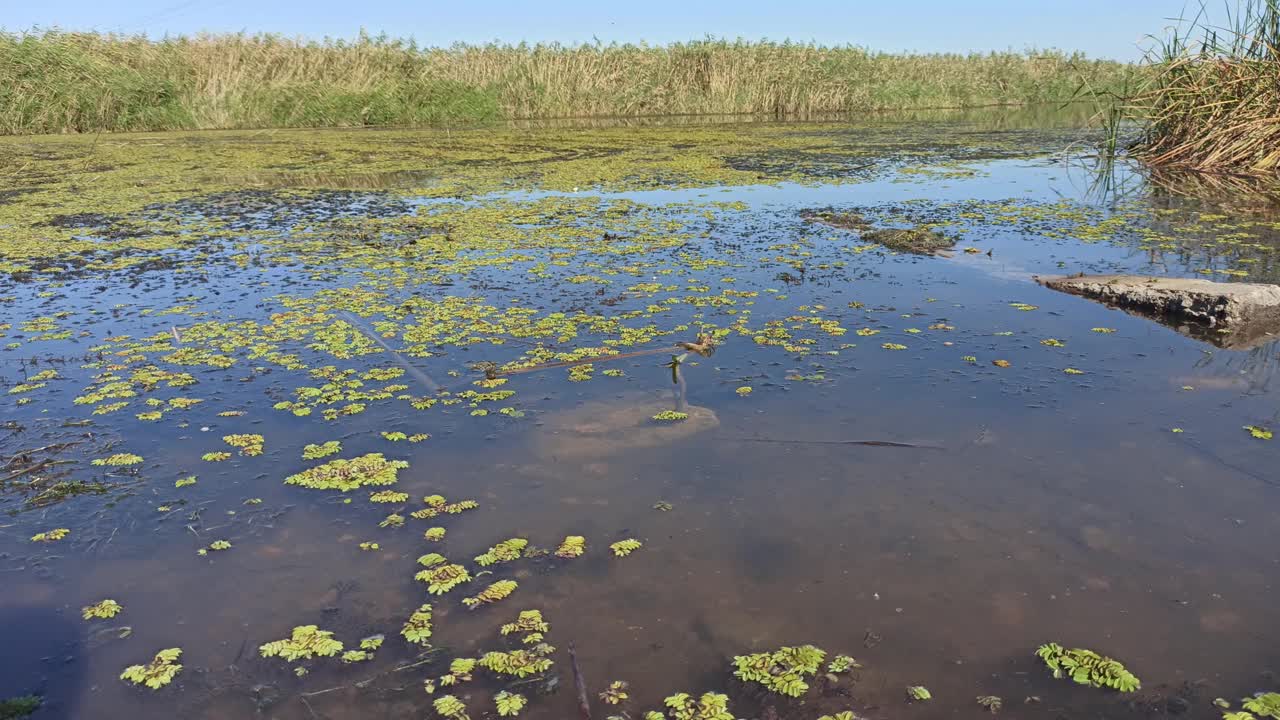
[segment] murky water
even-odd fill
[[[1280,276],[1280,216],[1239,196],[1173,195],[1124,165],[1101,177],[1081,152],[1091,136],[1078,117],[999,114],[850,124],[512,130],[508,133],[342,132],[122,136],[108,139],[5,139],[4,157],[24,159],[13,196],[0,201],[6,239],[0,374],[6,385],[0,445],[6,487],[0,497],[0,697],[40,692],[46,718],[341,718],[434,716],[422,680],[447,674],[450,659],[519,646],[497,632],[525,608],[543,611],[559,690],[543,679],[521,686],[533,719],[577,714],[566,646],[573,641],[593,699],[614,679],[631,683],[625,712],[637,718],[675,692],[727,691],[735,716],[813,718],[847,708],[867,717],[947,717],[985,713],[973,698],[998,694],[1010,716],[1218,715],[1210,700],[1276,689],[1278,445],[1241,429],[1280,427],[1276,341],[1233,351],[1033,283],[1034,274],[1126,272],[1264,282]],[[806,643],[856,657],[865,668],[792,701],[733,680],[730,657]],[[434,551],[479,573],[471,558],[511,536],[552,551],[569,534],[587,538],[584,557],[518,559],[439,597],[414,580],[417,556]],[[284,478],[326,461],[369,453],[407,462],[394,486],[408,501],[371,504],[369,488],[346,494],[283,484]],[[1050,640],[1115,656],[1144,681],[1132,696],[1053,680],[1032,652]],[[947,258],[899,254],[801,216],[814,207],[857,212],[873,227],[931,226],[959,240]],[[370,661],[262,659],[257,647],[314,623],[351,647],[377,632],[388,638]],[[120,671],[172,646],[182,648],[182,673],[156,693],[121,682]],[[496,716],[490,696],[510,681],[477,668],[474,680],[450,689],[476,717]],[[404,620],[423,602],[434,603],[434,655],[400,637]],[[408,515],[432,494],[478,501],[479,510],[422,521]],[[511,598],[471,611],[460,600],[508,577],[520,583]],[[115,619],[82,621],[79,610],[108,597],[125,607]],[[222,436],[262,434],[266,452],[243,457]],[[717,339],[709,357],[670,348],[707,332]],[[323,460],[302,460],[303,445],[336,440],[343,450]],[[134,466],[90,465],[117,452],[142,457]],[[623,559],[607,546],[627,537],[644,545]],[[927,685],[934,700],[908,704],[906,686]],[[691,417],[665,425],[651,415],[679,406]],[[65,540],[34,544],[31,535],[67,527]],[[634,355],[571,368],[562,364],[613,353]],[[448,530],[439,544],[422,538],[436,524]],[[666,363],[682,353],[679,386]],[[225,538],[231,549],[196,553]],[[597,717],[619,712],[595,699]],[[379,527],[395,511],[404,527]],[[417,443],[383,434],[431,435]]]

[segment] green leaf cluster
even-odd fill
[[[641,547],[643,543],[634,539],[626,539],[611,544],[610,548],[617,557],[625,557]]]
[[[427,644],[432,634],[432,604],[424,604],[411,614],[402,629],[401,633],[410,643]]]
[[[512,580],[501,580],[492,584],[473,597],[464,598],[462,602],[468,607],[474,609],[483,604],[490,604],[504,599],[517,589],[518,583]]]
[[[1119,662],[1086,649],[1065,649],[1057,643],[1048,643],[1038,648],[1035,654],[1042,659],[1052,671],[1055,678],[1070,677],[1074,682],[1099,688],[1111,688],[1123,693],[1132,692],[1140,688],[1140,681]]]
[[[664,704],[668,707],[673,720],[734,720],[732,715],[728,710],[728,699],[726,695],[712,692],[706,692],[696,701],[686,693],[678,693],[664,699]]]
[[[453,720],[468,720],[465,705],[455,697],[451,695],[444,695],[433,701],[433,706],[436,712],[443,717]]]
[[[523,551],[528,544],[528,540],[521,538],[513,538],[503,541],[492,547],[484,554],[475,557],[475,561],[482,566],[487,566],[503,562],[509,562],[520,558]]]
[[[152,689],[157,690],[169,684],[182,669],[182,665],[177,662],[182,653],[182,649],[176,648],[160,650],[148,665],[134,665],[125,669],[119,678],[137,685],[144,685]]]
[[[445,564],[428,568],[417,573],[414,579],[428,584],[429,594],[440,595],[450,591],[457,586],[470,580],[471,576],[464,566],[454,564]]]
[[[847,672],[852,669],[861,669],[863,666],[855,659],[847,655],[840,654],[835,656],[828,664],[827,671],[836,674]]]
[[[796,647],[783,647],[771,653],[759,653],[734,657],[735,676],[744,681],[758,683],[773,692],[792,697],[801,697],[809,688],[803,677],[812,676],[816,674],[826,656],[826,652],[810,644]]]
[[[366,486],[380,486],[394,484],[397,480],[398,469],[408,468],[408,463],[403,461],[387,461],[381,453],[371,453],[350,460],[338,459],[287,477],[284,483],[320,490],[335,490],[346,492]]]
[[[555,553],[558,557],[567,558],[575,558],[581,556],[585,551],[585,538],[582,536],[567,536],[557,549]]]
[[[500,629],[502,636],[516,633],[539,634],[549,632],[550,627],[538,609],[520,611],[516,622],[504,624]]]
[[[917,701],[924,702],[932,699],[932,694],[925,686],[908,686],[906,689],[907,698],[911,701]]]
[[[340,441],[328,441],[321,444],[308,444],[303,447],[302,458],[306,460],[314,460],[323,458],[337,453],[341,451],[341,445]]]
[[[105,599],[95,604],[82,608],[82,615],[84,620],[99,619],[107,619],[114,618],[123,608],[117,601],[110,599]]]
[[[494,697],[494,701],[499,715],[504,717],[515,716],[521,712],[527,703],[526,699],[523,695],[504,691],[497,693]]]
[[[259,647],[262,657],[280,657],[290,662],[302,659],[309,659],[315,656],[333,657],[343,650],[343,642],[332,639],[332,632],[319,630],[315,625],[294,627],[291,638],[269,642]]]
[[[544,672],[552,667],[553,662],[550,658],[544,657],[537,653],[520,649],[508,652],[494,651],[485,653],[478,661],[479,665],[495,673],[522,678]]]

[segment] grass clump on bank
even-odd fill
[[[1275,174],[1280,166],[1280,0],[1241,0],[1238,12],[1227,27],[1216,27],[1197,19],[1190,27],[1163,40],[1148,60],[1155,72],[1148,76],[1148,84],[1130,101],[1131,111],[1146,122],[1144,135],[1133,151],[1152,165],[1177,166],[1200,171],[1245,174]]]
[[[51,32],[25,34],[0,32],[0,134],[229,128],[460,124],[506,119],[726,114],[794,118],[872,110],[1031,104],[1070,100],[1084,77],[1096,88],[1113,87],[1127,66],[1063,52],[886,55],[851,46],[824,47],[813,44],[707,40],[653,47],[642,45],[456,45],[449,48],[418,48],[413,42],[363,35],[354,40],[302,41],[267,35],[205,35],[157,40],[108,34]]]

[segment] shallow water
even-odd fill
[[[1096,171],[1078,117],[1002,114],[865,123],[438,132],[338,131],[2,139],[0,155],[20,171],[0,213],[5,233],[0,376],[6,384],[0,454],[14,472],[43,459],[65,460],[6,481],[0,524],[0,698],[38,691],[48,702],[36,717],[330,718],[434,716],[422,680],[446,674],[450,659],[511,647],[497,630],[526,608],[544,611],[559,692],[525,690],[532,719],[576,714],[566,646],[574,641],[593,698],[613,679],[630,682],[632,718],[676,692],[727,691],[737,717],[813,718],[847,708],[867,717],[946,717],[984,713],[975,696],[1001,695],[1007,716],[1219,715],[1210,700],[1276,689],[1277,445],[1240,429],[1279,427],[1276,341],[1233,351],[1033,283],[1034,274],[1125,272],[1263,282],[1277,280],[1280,215],[1243,199],[1169,193],[1128,165]],[[731,678],[731,656],[806,643],[858,658],[864,668],[797,701],[763,694]],[[519,559],[438,598],[413,579],[417,556],[434,550],[461,564],[507,537],[553,550],[567,534],[587,537],[585,557]],[[305,467],[371,452],[409,462],[393,489],[410,494],[402,504],[282,484]],[[875,227],[930,225],[959,239],[951,257],[901,255],[801,217],[803,209],[857,210]],[[1117,657],[1144,682],[1133,696],[1052,680],[1032,651],[1049,640]],[[371,662],[312,659],[303,678],[256,648],[314,623],[351,647],[375,632],[388,637]],[[179,646],[184,670],[155,693],[119,681],[122,669]],[[437,653],[424,665],[398,632],[411,611],[432,601]],[[510,373],[502,386],[480,387],[485,362],[505,372],[530,364],[656,351],[594,364],[588,380],[564,367]],[[477,718],[495,715],[489,695],[507,683],[478,668],[472,681],[451,689]],[[430,494],[479,501],[480,509],[429,521],[407,516]],[[460,600],[505,577],[520,583],[512,597],[471,612]],[[715,333],[714,355],[687,354],[673,386],[670,345]],[[266,452],[246,458],[220,439],[230,433],[262,434]],[[79,610],[106,597],[125,606],[118,618],[83,622]],[[322,366],[366,374],[361,387],[323,387]],[[662,426],[650,416],[677,401],[692,406],[685,422]],[[341,439],[341,454],[307,462],[303,445]],[[140,464],[111,468],[89,464],[116,452],[141,455]],[[54,494],[56,481],[95,483],[102,494]],[[644,547],[619,559],[606,546],[632,536]],[[907,704],[905,686],[927,685],[934,700]],[[42,545],[31,535],[67,527],[67,539]],[[89,397],[114,380],[134,395]],[[59,374],[30,389],[18,385],[46,368]],[[386,440],[381,433],[430,434],[420,442]],[[510,397],[459,397],[465,391],[515,391]],[[421,536],[433,524],[448,528],[441,544]],[[150,366],[192,381],[135,374]],[[398,509],[405,527],[378,527]],[[18,451],[76,442],[13,460]],[[196,554],[219,538],[232,549]]]

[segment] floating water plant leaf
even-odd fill
[[[144,685],[152,689],[157,690],[169,684],[182,669],[182,665],[177,662],[183,651],[178,648],[171,648],[159,651],[148,665],[134,665],[127,668],[121,673],[120,678],[136,685]]]
[[[1040,340],[1040,344],[1051,347],[1065,347],[1065,343],[1061,341],[1054,338],[1046,338],[1048,339]]]
[[[1009,361],[1001,359],[992,360],[992,364],[997,367],[1004,368],[1012,367]]]
[[[1081,375],[1085,374],[1085,372],[1075,368],[1067,367],[1069,368],[1064,368],[1063,373],[1071,375]]]
[[[407,440],[412,443],[418,443],[426,440],[432,437],[428,434],[422,433],[416,433],[418,434],[409,435]]]
[[[996,696],[991,695],[987,696],[979,696],[975,699],[978,705],[985,708],[993,714],[998,713],[1002,707],[1002,698]]]
[[[428,584],[429,593],[435,595],[444,594],[459,585],[472,579],[469,573],[463,566],[453,564],[446,564],[422,570],[415,575],[415,579]]]
[[[668,512],[673,510],[674,506],[669,502],[660,500],[653,505],[652,508],[661,512]]]
[[[401,633],[409,642],[426,645],[432,634],[432,605],[424,604],[413,612],[402,628]]]
[[[625,681],[612,681],[605,691],[599,693],[599,698],[608,704],[615,705],[623,703],[630,697],[627,691],[629,684]]]
[[[447,562],[446,558],[438,553],[429,553],[419,557],[417,561],[420,565],[430,568]]]
[[[837,674],[847,672],[853,669],[859,669],[863,667],[858,661],[850,656],[841,654],[832,658],[827,667],[828,672]]]
[[[333,632],[320,630],[314,625],[294,627],[290,638],[270,642],[260,646],[261,657],[280,657],[290,662],[303,659],[310,659],[315,656],[333,657],[343,650],[343,643],[332,638]]]
[[[405,518],[401,515],[397,513],[390,514],[379,523],[379,527],[386,528],[398,528],[403,526],[405,522]]]
[[[542,633],[549,632],[550,627],[538,609],[520,611],[516,622],[504,624],[500,630],[502,635],[507,635],[515,633]]]
[[[304,446],[302,455],[303,459],[309,460],[320,459],[337,453],[341,451],[341,445],[340,441],[328,441],[322,444],[308,444]]]
[[[105,599],[95,604],[82,608],[82,616],[84,620],[99,619],[108,619],[113,618],[124,609],[117,601],[110,599]]]
[[[384,439],[395,442],[405,440],[409,437],[407,434],[399,431],[393,432],[382,431],[381,434]]]
[[[892,350],[896,351],[908,349],[906,345],[895,343],[887,342],[882,344],[882,348],[888,350]]]
[[[38,533],[34,535],[30,538],[31,542],[53,542],[62,540],[69,535],[70,530],[66,528],[57,528]]]
[[[1117,332],[1114,328],[1099,327],[1091,328],[1091,331],[1096,333],[1103,334],[1109,334]]]
[[[1010,303],[1010,306],[1020,311],[1033,311],[1039,308],[1037,306],[1019,302],[1014,303]]]
[[[465,511],[476,509],[480,506],[475,500],[464,500],[444,506],[441,510],[447,514],[459,514]]]
[[[1249,425],[1243,427],[1243,429],[1249,432],[1253,438],[1264,440],[1271,440],[1273,437],[1273,432],[1269,429],[1257,426]]]
[[[117,453],[104,458],[92,459],[91,464],[97,466],[129,466],[139,464],[143,462],[143,457],[134,454],[124,453]]]
[[[836,715],[825,715],[818,718],[818,720],[857,720],[857,716],[851,711],[846,710],[835,714]]]
[[[223,451],[219,451],[215,452],[210,452],[202,455],[202,460],[209,462],[219,462],[227,460],[231,457],[231,453]]]
[[[626,539],[611,544],[610,548],[617,557],[625,557],[641,547],[642,543],[634,539]]]
[[[43,704],[43,699],[36,695],[27,695],[0,700],[0,720],[24,720],[37,712]]]
[[[860,336],[867,337],[872,336],[881,332],[880,330],[871,328],[862,328],[858,330],[857,329],[856,334]]]
[[[1119,662],[1086,649],[1065,649],[1057,643],[1048,643],[1039,647],[1035,654],[1042,659],[1051,670],[1055,678],[1069,677],[1076,683],[1101,688],[1111,688],[1123,693],[1132,692],[1140,688],[1140,681]]]
[[[528,702],[523,695],[512,693],[505,691],[501,691],[494,696],[494,700],[497,711],[500,716],[507,717],[518,716]]]
[[[408,463],[403,461],[387,461],[381,453],[371,453],[350,460],[337,459],[286,478],[284,483],[322,490],[337,490],[346,492],[366,486],[393,485],[397,479],[398,469],[408,468]]]
[[[479,565],[486,567],[498,563],[509,562],[520,558],[522,552],[528,544],[528,540],[521,538],[512,538],[503,541],[492,547],[485,553],[474,558]]]
[[[375,551],[380,550],[380,543],[375,542],[366,541],[359,543],[359,548],[364,551]]]
[[[175,481],[174,488],[181,488],[190,486],[196,484],[197,480],[196,476],[189,476]]]
[[[228,540],[218,540],[211,543],[208,547],[210,551],[222,551],[230,549],[232,545]]]
[[[437,542],[443,540],[446,535],[446,529],[442,527],[430,527],[424,533],[424,538],[429,541]]]
[[[495,673],[522,678],[544,672],[552,667],[553,661],[536,653],[525,650],[513,650],[509,652],[493,651],[485,653],[478,661],[479,665]]]
[[[1272,692],[1258,693],[1251,697],[1243,698],[1242,703],[1243,709],[1258,716],[1276,720],[1280,720],[1280,693]]]
[[[585,537],[581,536],[567,536],[554,553],[559,557],[566,558],[575,558],[581,556],[585,551]]]
[[[932,699],[932,696],[929,690],[923,686],[908,686],[906,689],[907,696],[910,701],[928,701]]]
[[[382,645],[385,640],[385,636],[382,634],[375,634],[361,639],[359,647],[363,650],[372,651],[378,650]]]
[[[366,661],[372,658],[372,654],[364,650],[358,649],[344,651],[340,657],[343,662],[348,664]]]
[[[494,583],[473,597],[464,598],[463,603],[468,607],[474,609],[484,604],[490,604],[504,599],[517,589],[518,583],[511,580],[501,580]]]
[[[677,422],[686,420],[689,416],[687,413],[669,410],[666,410],[658,413],[652,416],[652,420],[663,422]]]
[[[451,720],[468,720],[465,705],[455,697],[451,695],[445,695],[438,698],[433,701],[433,707],[438,714]]]
[[[262,454],[264,447],[264,439],[262,435],[254,434],[233,434],[224,436],[223,441],[229,445],[239,449],[242,456],[256,456]]]
[[[803,676],[816,674],[826,655],[824,651],[811,645],[784,647],[771,653],[759,653],[733,657],[734,675],[743,681],[758,683],[773,692],[793,697],[800,697],[809,688]]]
[[[678,693],[664,699],[664,704],[670,709],[672,720],[733,720],[733,716],[728,710],[728,699],[726,695],[709,692],[703,694],[696,702],[686,693]]]
[[[389,490],[376,491],[370,495],[370,501],[374,503],[401,503],[406,502],[409,498],[408,493],[400,492]]]
[[[749,386],[740,386],[735,391],[737,395],[745,397],[749,395],[753,392],[753,388]]]

